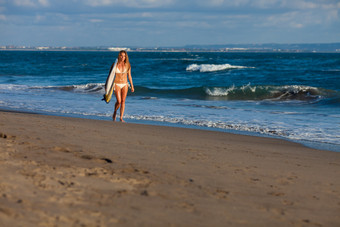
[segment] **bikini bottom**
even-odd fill
[[[118,88],[119,86],[120,88],[121,89],[128,85],[128,83],[114,83],[114,89],[117,84]]]

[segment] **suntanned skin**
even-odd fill
[[[124,86],[123,88],[118,87],[120,86],[115,85],[115,94],[116,98],[115,109],[113,115],[113,121],[116,121],[116,117],[118,109],[120,108],[120,120],[121,122],[125,122],[123,119],[123,117],[125,109],[125,101],[127,96],[128,90],[128,86]],[[116,75],[114,83],[122,84],[127,83],[127,79],[128,79],[131,85],[131,91],[134,92],[134,88],[132,80],[131,71],[131,66],[127,72],[128,73],[116,73]],[[127,67],[125,63],[126,55],[123,51],[119,55],[119,60],[117,64],[117,68],[122,72],[126,71],[126,67]]]

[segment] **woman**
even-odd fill
[[[123,50],[119,52],[117,65],[116,68],[116,74],[114,82],[114,90],[116,98],[115,109],[113,115],[113,121],[116,121],[116,117],[117,111],[120,107],[120,120],[121,122],[125,122],[123,119],[124,112],[125,108],[125,102],[128,91],[128,87],[129,88],[127,79],[128,77],[131,87],[131,91],[134,92],[134,88],[131,75],[131,65],[130,65],[128,56],[126,51]]]

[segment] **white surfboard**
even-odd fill
[[[109,103],[112,97],[112,96],[114,89],[114,85],[115,75],[118,59],[116,59],[114,64],[112,65],[108,76],[105,85],[105,92],[103,100],[107,103]]]

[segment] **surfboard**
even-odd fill
[[[112,97],[112,96],[114,89],[114,85],[113,87],[114,82],[116,69],[117,65],[118,59],[116,59],[114,64],[112,65],[107,78],[105,85],[105,92],[103,100],[107,103],[109,103]]]

